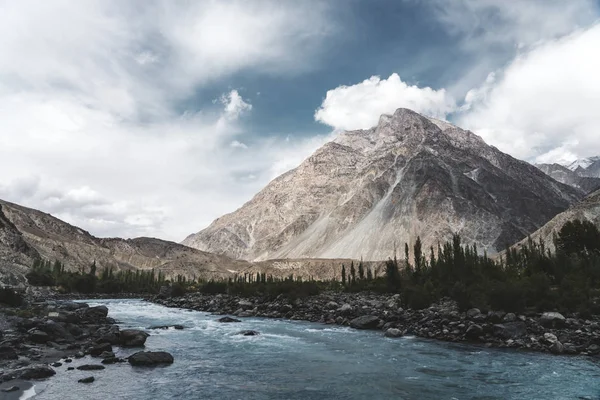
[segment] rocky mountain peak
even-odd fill
[[[412,245],[418,234],[427,248],[449,239],[455,233],[461,234],[467,243],[476,243],[480,249],[493,253],[525,237],[582,196],[582,192],[557,182],[529,164],[515,159],[488,145],[476,135],[446,122],[426,117],[407,109],[398,109],[393,115],[382,115],[377,126],[370,129],[344,132],[318,150],[298,167],[277,178],[240,209],[217,220],[206,229],[187,238],[183,243],[202,250],[250,260],[315,257],[330,258],[361,258],[368,260],[384,260],[393,255],[395,247],[406,242]]]

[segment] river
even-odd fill
[[[138,300],[93,300],[90,305],[106,304],[110,316],[118,320],[122,328],[146,328],[153,325],[183,324],[186,330],[154,330],[146,343],[146,350],[164,350],[173,354],[176,362],[170,366],[151,369],[131,367],[128,363],[107,366],[103,371],[66,371],[67,365],[57,368],[57,376],[34,386],[38,399],[220,399],[299,399],[514,399],[600,399],[600,365],[586,358],[567,357],[499,350],[437,342],[410,337],[387,339],[380,333],[305,322],[249,318],[240,323],[218,323],[215,316],[207,313],[168,308]],[[258,330],[261,335],[247,337],[234,334],[243,329]],[[92,374],[97,380],[91,384],[81,384],[76,381]],[[73,366],[98,360],[83,359],[74,361]],[[133,350],[118,350],[117,356],[132,354]]]

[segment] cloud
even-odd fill
[[[593,0],[574,0],[570,1],[554,0],[505,1],[500,0],[433,0],[424,3],[431,8],[432,14],[457,44],[457,56],[465,60],[464,68],[453,82],[448,82],[446,89],[458,99],[474,86],[479,84],[489,73],[502,68],[509,63],[519,54],[523,54],[549,40],[553,40],[571,34],[575,29],[589,27],[599,16],[598,3]]]
[[[243,98],[236,89],[231,89],[231,78],[245,72],[255,75],[291,76],[313,68],[325,40],[335,28],[328,4],[266,1],[215,1],[199,2],[90,0],[83,2],[60,0],[40,2],[25,0],[3,3],[0,24],[0,190],[1,198],[50,212],[99,236],[153,236],[178,240],[210,223],[213,219],[239,206],[271,179],[272,168],[303,139],[293,142],[254,138],[251,147],[261,154],[238,151],[252,135],[240,117],[252,110],[251,99]],[[210,104],[218,87],[228,88],[216,104]],[[240,170],[255,179],[239,180]]]
[[[348,130],[367,129],[376,125],[381,114],[392,113],[398,108],[408,108],[420,113],[430,116],[443,119],[447,114],[455,109],[454,100],[448,95],[444,89],[435,90],[429,87],[422,88],[403,82],[398,74],[394,73],[387,79],[382,79],[378,76],[374,76],[360,83],[349,86],[341,86],[328,91],[320,107],[315,113],[315,119],[336,129]]]
[[[238,91],[234,89],[228,93],[221,96],[219,100],[224,106],[224,113],[226,117],[231,120],[237,120],[243,113],[252,110],[252,105],[244,101],[242,97],[240,96]]]
[[[598,138],[600,123],[600,73],[600,55],[597,50],[600,46],[600,24],[587,29],[578,31],[566,37],[545,42],[518,57],[496,75],[490,75],[483,85],[467,93],[463,112],[455,117],[457,123],[480,134],[489,143],[517,157],[533,161],[569,160],[576,156],[586,156],[600,154],[600,142]]]

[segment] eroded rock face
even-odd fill
[[[583,196],[583,192],[557,182],[530,164],[515,159],[484,143],[482,139],[472,133],[440,121],[429,119],[407,109],[399,109],[392,115],[382,116],[378,125],[372,129],[346,132],[318,150],[298,167],[278,177],[241,208],[216,220],[206,229],[185,239],[184,244],[203,250],[248,260],[317,257],[325,258],[362,257],[366,260],[385,260],[394,255],[394,248],[406,242],[412,245],[419,234],[425,249],[451,239],[452,234],[459,233],[467,244],[476,243],[480,250],[494,253],[523,238]]]

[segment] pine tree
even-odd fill
[[[342,264],[341,277],[342,275],[342,282],[345,287],[346,284],[346,272],[344,264]]]

